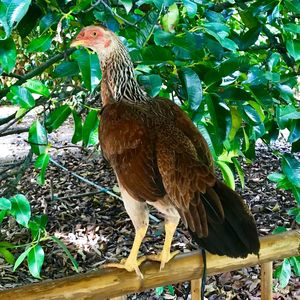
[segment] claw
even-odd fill
[[[147,258],[146,256],[143,256],[137,259],[133,259],[129,256],[127,259],[123,259],[118,263],[109,263],[105,265],[103,265],[103,268],[114,268],[125,269],[129,272],[135,271],[138,276],[142,279],[143,279],[143,275],[140,270],[139,267]]]
[[[178,254],[181,252],[178,250],[175,251],[171,253],[172,252],[167,252],[163,250],[160,254],[153,255],[149,255],[147,256],[147,260],[156,261],[161,262],[160,267],[160,272],[165,266],[165,264]]]

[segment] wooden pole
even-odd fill
[[[202,259],[199,251],[195,251],[190,253],[177,256],[169,262],[161,272],[159,270],[159,263],[151,262],[144,263],[141,268],[144,278],[142,279],[133,272],[128,272],[124,270],[114,269],[102,269],[88,273],[77,275],[55,280],[46,280],[39,283],[0,292],[0,300],[62,300],[66,299],[73,300],[96,300],[105,299],[142,291],[151,288],[200,278],[203,270]],[[261,243],[261,248],[259,258],[254,255],[250,255],[245,259],[235,259],[222,256],[207,254],[207,274],[211,275],[234,270],[296,255],[300,253],[300,231],[291,231],[291,232],[275,235],[271,235],[260,239]]]
[[[273,262],[271,261],[269,262],[263,263],[261,266],[261,300],[271,300],[273,299],[272,295],[273,271]]]
[[[191,280],[191,299],[194,300],[200,300],[201,298],[201,290],[202,282],[202,278],[198,279]]]

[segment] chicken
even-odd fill
[[[162,252],[151,258],[161,261],[161,269],[177,252],[170,253],[172,239],[180,219],[188,229],[192,237],[200,246],[214,254],[236,257],[246,257],[250,252],[258,255],[260,246],[255,222],[248,208],[240,196],[216,178],[213,160],[206,142],[189,118],[179,107],[170,100],[158,97],[152,98],[145,93],[138,83],[134,75],[134,67],[127,50],[120,40],[112,31],[100,26],[89,26],[82,29],[71,45],[89,48],[98,54],[102,71],[101,94],[103,106],[99,131],[100,143],[104,157],[108,160],[116,174],[125,208],[135,228],[135,236],[132,248],[128,258],[113,266],[136,272],[140,275],[139,265],[146,257],[138,258],[139,249],[148,227],[148,204],[153,206],[165,216],[165,240]]]

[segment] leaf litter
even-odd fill
[[[18,186],[19,191],[26,195],[31,204],[34,215],[44,213],[48,215],[49,221],[47,228],[50,235],[54,235],[63,241],[79,263],[80,272],[91,271],[108,262],[116,262],[129,255],[134,236],[134,229],[121,201],[104,193],[94,193],[95,188],[90,186],[51,164],[47,169],[46,184],[41,187],[35,181],[36,171],[31,167]],[[279,170],[280,165],[277,157],[273,155],[267,147],[259,145],[257,151],[257,159],[250,165],[243,163],[245,175],[245,189],[241,190],[237,181],[238,190],[249,205],[256,221],[260,236],[268,235],[278,226],[284,226],[295,229],[295,224],[291,217],[287,215],[287,210],[294,206],[294,200],[289,192],[276,189],[275,184],[266,179],[268,174]],[[260,299],[260,266],[235,271],[208,277],[205,295],[208,300],[237,299],[246,299],[255,300]],[[66,149],[53,152],[53,157],[68,169],[104,187],[119,192],[114,174],[99,152],[91,151],[72,151]],[[71,263],[59,247],[49,241],[43,244],[45,259],[41,274],[43,280],[65,277],[76,273]],[[29,275],[27,267],[24,263],[16,272],[0,256],[0,290],[11,288],[28,284],[39,281]],[[162,222],[150,221],[149,229],[140,250],[140,255],[155,253],[161,251],[164,239],[163,228],[163,217],[152,208],[150,213]],[[0,239],[17,244],[25,243],[31,240],[26,230],[19,228],[12,219],[4,221],[0,229]],[[155,294],[155,289],[149,290],[142,293],[129,295],[127,299],[183,299],[188,286],[186,282],[174,285],[175,295],[171,295],[166,287],[160,296]],[[300,279],[292,276],[288,286],[281,290],[278,282],[274,279],[274,299],[300,299]],[[197,249],[186,230],[181,223],[173,239],[173,250],[178,249],[182,252],[188,252]],[[284,152],[285,144],[279,143],[278,147]],[[81,197],[73,197],[74,195],[91,193]],[[273,262],[275,267],[281,262]]]

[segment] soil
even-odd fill
[[[47,229],[49,235],[54,235],[62,240],[66,245],[78,262],[80,272],[86,272],[97,268],[103,264],[120,260],[128,255],[134,238],[134,230],[129,218],[120,200],[105,193],[100,193],[76,197],[80,194],[94,192],[95,188],[80,180],[50,163],[47,172],[45,186],[39,186],[36,182],[35,178],[37,174],[33,167],[29,168],[17,188],[19,192],[25,194],[32,207],[32,215],[47,214],[49,219]],[[257,144],[257,159],[251,164],[242,163],[245,173],[245,189],[242,190],[237,181],[237,188],[250,207],[256,221],[260,236],[269,234],[278,226],[285,226],[289,228],[295,228],[292,218],[287,214],[287,210],[295,206],[295,201],[289,192],[276,189],[275,185],[267,179],[267,175],[272,172],[279,171],[279,161],[270,149],[261,144]],[[54,159],[68,169],[108,189],[118,192],[115,177],[111,169],[106,163],[97,149],[80,150],[76,148],[65,148],[72,135],[73,127],[71,122],[68,122],[58,131],[50,135],[52,145],[64,147],[59,150],[52,149],[51,154]],[[205,296],[208,300],[221,299],[260,299],[260,270],[258,265],[252,268],[244,268],[238,271],[225,273],[217,276],[208,277]],[[41,275],[43,280],[65,277],[76,273],[70,261],[58,246],[47,240],[43,245],[45,253],[45,260]],[[28,146],[24,140],[27,134],[21,134],[9,138],[0,138],[0,170],[10,161],[23,158],[27,152]],[[22,264],[16,272],[12,272],[12,267],[0,257],[0,290],[16,287],[38,281],[29,275],[26,264]],[[150,213],[160,221],[158,222],[151,220],[148,232],[140,250],[140,254],[148,254],[161,251],[164,238],[162,216],[152,208]],[[18,227],[12,219],[6,219],[0,227],[0,239],[17,244],[27,243],[30,239],[27,231]],[[138,294],[129,295],[128,299],[183,299],[188,283],[182,283],[174,286],[176,296],[172,296],[166,287],[162,295],[158,296],[154,289]],[[293,276],[285,289],[280,288],[278,282],[274,279],[274,299],[300,299],[300,279]],[[186,229],[180,224],[173,241],[173,249],[178,249],[184,253],[196,249]],[[288,145],[282,141],[273,145],[273,149],[288,150]],[[281,262],[273,262],[275,267]]]

